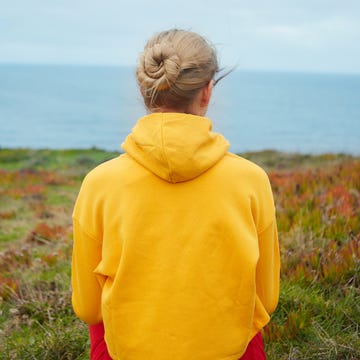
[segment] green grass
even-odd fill
[[[119,154],[115,152],[109,152],[95,148],[79,150],[70,149],[68,150],[56,150],[56,151],[45,149],[41,150],[23,149],[0,149],[0,160],[1,168],[7,170],[14,170],[25,169],[42,170],[42,169],[59,171],[71,168],[73,169],[80,167],[80,169],[88,169]]]
[[[325,359],[329,360],[360,359],[359,327],[360,321],[360,174],[360,158],[342,154],[326,154],[315,156],[264,151],[242,155],[260,165],[268,171],[276,202],[282,262],[281,291],[279,305],[264,333],[268,359],[279,360]],[[97,149],[81,150],[56,150],[0,149],[0,359],[88,359],[89,346],[87,328],[73,313],[71,305],[70,271],[72,236],[71,211],[82,180],[89,170],[98,164],[119,155]]]

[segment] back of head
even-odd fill
[[[156,34],[149,40],[140,56],[136,72],[137,80],[146,105],[149,110],[154,111],[165,109],[170,109],[182,112],[189,106],[200,89],[207,85],[213,78],[218,69],[218,64],[215,49],[202,37],[194,32],[174,29]]]

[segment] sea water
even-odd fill
[[[216,85],[207,116],[212,119],[214,131],[221,132],[230,142],[232,152],[257,151],[267,149],[292,152],[311,153],[339,152],[360,155],[360,75],[342,74],[243,71],[237,69]],[[120,150],[120,145],[139,117],[147,114],[136,84],[135,68],[127,67],[29,65],[5,65],[0,65],[0,148],[17,147],[62,149],[95,147],[111,150]]]

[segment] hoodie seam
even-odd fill
[[[258,237],[259,236],[267,230],[274,224],[275,220],[276,220],[275,215],[274,215],[269,223],[256,233],[258,233]]]
[[[164,118],[162,115],[161,120],[161,128],[160,126],[161,132],[161,136],[162,152],[165,160],[167,164],[167,166],[169,170],[169,179],[172,183],[173,181],[171,174],[172,173],[169,160],[165,150],[164,136],[163,132],[164,122]]]

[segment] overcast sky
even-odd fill
[[[189,29],[200,33],[210,39],[217,47],[221,64],[226,67],[238,64],[239,69],[255,69],[342,72],[353,72],[360,73],[360,0],[184,0],[180,1],[160,0],[153,1],[137,0],[0,0],[0,62],[94,64],[135,65],[138,55],[147,39],[155,32],[173,27]]]

